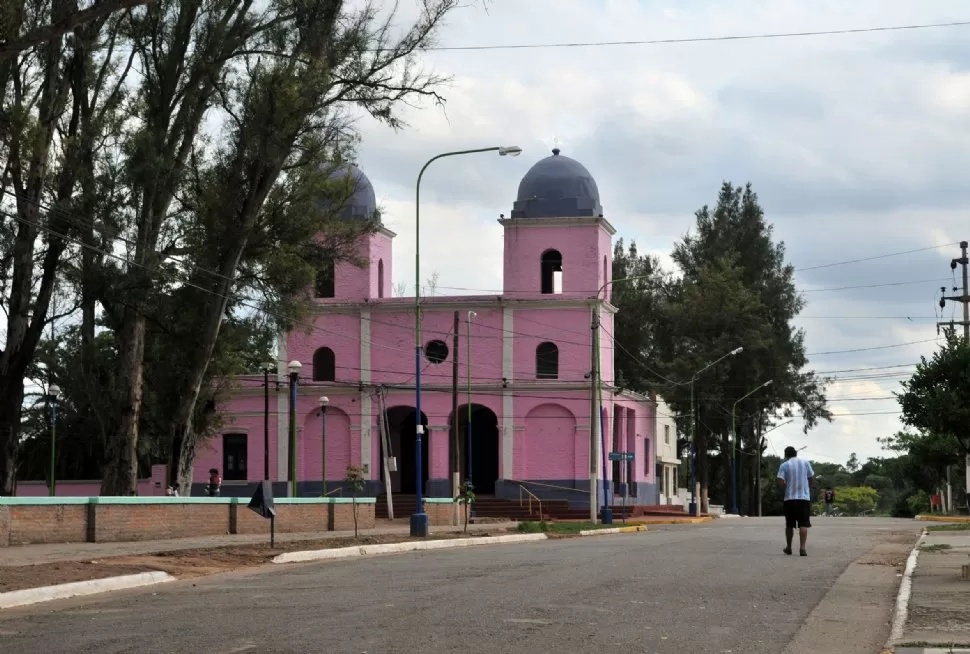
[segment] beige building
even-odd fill
[[[677,430],[673,411],[660,396],[657,396],[656,421],[656,460],[659,500],[660,504],[674,504],[678,502],[677,477],[680,461],[677,457]]]

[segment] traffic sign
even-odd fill
[[[634,452],[609,452],[608,457],[610,461],[634,461]]]

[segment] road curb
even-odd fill
[[[908,617],[909,602],[912,591],[912,576],[916,566],[921,546],[927,535],[927,531],[923,529],[909,556],[901,579],[889,635],[884,649],[893,650],[894,646],[902,639]]]
[[[944,516],[920,515],[914,519],[921,521],[952,523],[970,523],[970,517],[964,516]]]
[[[164,572],[158,571],[151,571],[142,573],[110,577],[99,579],[12,591],[0,593],[0,609],[13,608],[37,603],[88,595],[111,591],[128,589],[172,581],[176,578]]]
[[[502,536],[479,537],[417,541],[387,544],[366,545],[317,550],[290,552],[278,555],[271,560],[272,563],[289,563],[322,560],[331,560],[362,556],[408,552],[413,551],[443,549],[481,545],[528,542],[546,540],[548,535],[542,533],[536,534],[521,534]]]
[[[590,536],[624,533],[630,533],[646,531],[648,530],[647,525],[636,525],[634,526],[630,526],[615,528],[582,530],[578,532],[580,536]]]

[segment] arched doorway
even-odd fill
[[[390,473],[390,485],[393,492],[407,495],[416,494],[417,487],[416,470],[416,410],[411,406],[395,406],[387,409],[387,423],[392,455],[397,457],[397,471]],[[421,423],[424,427],[424,433],[422,437],[422,490],[426,489],[427,482],[429,478],[429,457],[428,420],[426,414],[421,413]],[[381,480],[386,482],[384,476],[383,463],[381,463]],[[382,444],[381,449],[381,457],[383,462],[384,453]]]
[[[497,415],[488,407],[472,403],[471,424],[472,445],[471,450],[471,476],[476,495],[490,495],[495,493],[495,483],[499,476],[499,432]],[[462,481],[466,480],[469,472],[469,460],[467,455],[468,431],[468,404],[459,407],[457,424],[458,432],[458,450],[460,477]],[[451,426],[450,444],[455,444],[454,431],[456,422],[453,415],[450,420]]]

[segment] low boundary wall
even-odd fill
[[[44,543],[97,542],[120,542],[237,534],[269,534],[270,521],[248,508],[249,498],[221,497],[134,497],[0,497],[0,547]],[[354,522],[353,498],[275,498],[277,533],[353,530]],[[374,528],[376,498],[356,498],[359,529]]]

